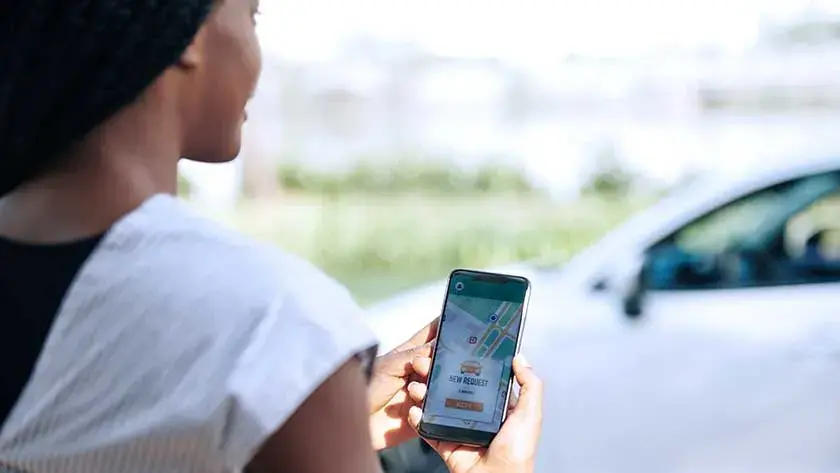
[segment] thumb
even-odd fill
[[[536,374],[523,355],[519,354],[514,358],[513,365],[513,369],[515,377],[520,386],[519,397],[513,410],[510,417],[516,417],[532,425],[539,431],[542,420],[543,390],[543,382]]]
[[[514,358],[513,369],[517,381],[520,385],[520,393],[518,401],[488,449],[485,461],[497,468],[506,465],[517,465],[517,469],[503,468],[493,471],[534,471],[533,464],[539,441],[542,422],[542,403],[543,391],[542,382],[522,355],[518,355]]]

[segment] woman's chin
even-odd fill
[[[209,164],[218,163],[226,163],[235,160],[240,154],[242,148],[240,139],[236,139],[235,142],[231,142],[229,145],[219,148],[216,152],[210,153],[205,153],[200,155],[186,156],[183,159],[196,162]]]

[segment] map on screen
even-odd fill
[[[450,295],[445,306],[443,321],[436,347],[435,363],[425,406],[424,421],[432,424],[494,432],[500,428],[508,384],[511,365],[515,352],[523,304],[509,301],[454,295]]]

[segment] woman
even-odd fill
[[[412,438],[425,388],[433,326],[372,365],[375,341],[347,292],[307,263],[240,237],[199,218],[174,199],[179,157],[205,162],[226,162],[238,155],[245,108],[260,72],[260,55],[254,27],[259,0],[34,0],[9,2],[0,9],[0,297],[2,368],[0,463],[14,471],[87,473],[280,471],[368,473],[378,469],[375,451]],[[515,369],[524,394],[495,444],[485,451],[435,444],[453,472],[495,472],[530,470],[540,423],[541,383],[520,359]]]

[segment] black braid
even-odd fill
[[[0,4],[0,197],[55,164],[56,159],[103,121],[134,100],[168,67],[176,62],[188,45],[213,7],[214,0],[10,0]]]

